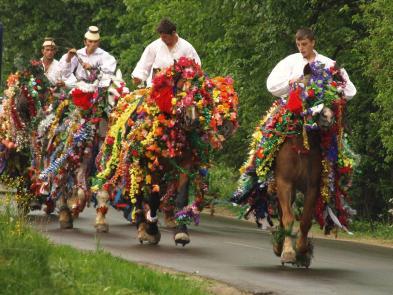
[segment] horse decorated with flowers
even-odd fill
[[[160,208],[168,220],[176,223],[175,238],[176,243],[186,244],[190,242],[187,225],[193,221],[198,223],[203,204],[203,196],[207,186],[205,181],[206,169],[209,165],[209,155],[212,150],[221,148],[225,139],[237,129],[237,109],[238,99],[233,87],[233,79],[220,77],[209,79],[202,71],[199,65],[192,60],[182,57],[171,66],[156,74],[153,80],[153,87],[134,91],[120,100],[110,119],[111,124],[97,160],[99,171],[95,180],[98,202],[96,225],[97,231],[108,231],[108,225],[105,219],[108,200],[127,199],[132,210],[131,219],[136,222],[138,229],[138,238],[141,243],[146,242],[157,244],[161,238],[157,223],[157,212]],[[189,205],[189,186],[194,188],[194,201]]]
[[[23,67],[16,72],[9,75],[7,81],[7,87],[4,92],[4,97],[1,103],[0,112],[0,174],[3,177],[11,177],[11,179],[2,179],[10,184],[12,178],[23,177],[24,181],[18,180],[25,190],[29,188],[31,181],[29,173],[29,167],[32,161],[39,161],[41,155],[34,148],[36,144],[37,138],[36,130],[39,123],[46,115],[50,105],[53,101],[53,94],[48,81],[44,74],[44,70],[41,62],[32,60],[28,65]],[[28,200],[17,200],[19,201],[28,202]]]
[[[43,195],[46,201],[54,203],[59,199],[59,220],[61,228],[73,228],[73,221],[84,208],[90,197],[90,187],[89,176],[94,173],[94,160],[107,128],[107,117],[117,100],[124,92],[128,92],[120,72],[115,76],[107,74],[111,80],[110,86],[104,88],[98,87],[102,74],[98,69],[92,69],[89,81],[78,81],[73,89],[67,94],[58,98],[52,112],[39,124],[37,131],[42,153],[47,160],[32,168],[34,172],[33,183],[34,191],[38,197]]]
[[[269,194],[276,194],[278,200],[279,226],[273,233],[273,249],[275,254],[281,257],[282,264],[289,263],[309,267],[311,261],[313,248],[308,236],[314,214],[319,224],[328,233],[335,226],[346,230],[352,211],[346,202],[347,188],[345,181],[349,179],[352,169],[353,162],[344,141],[343,118],[346,102],[343,92],[346,83],[337,67],[325,68],[323,64],[316,62],[305,67],[302,83],[296,83],[292,86],[287,100],[281,99],[276,101],[259,124],[254,134],[248,159],[241,169],[242,173],[237,190],[232,197],[232,201],[240,204],[249,203],[256,213],[256,219],[262,219],[269,216],[268,210]],[[300,222],[300,230],[294,247],[292,239],[297,235],[293,232],[294,216],[292,207],[296,196],[296,189],[304,194],[304,207]]]

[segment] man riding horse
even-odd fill
[[[138,227],[138,237],[141,242],[158,243],[160,239],[157,212],[159,208],[164,212],[171,212],[175,215],[177,226],[174,237],[175,242],[185,245],[190,241],[187,226],[192,220],[198,222],[199,213],[203,207],[204,181],[205,168],[209,165],[209,155],[213,149],[219,149],[226,138],[235,131],[237,124],[237,95],[233,88],[233,80],[227,77],[208,78],[194,60],[182,57],[171,66],[157,73],[153,80],[153,87],[139,89],[121,99],[111,116],[111,125],[97,160],[99,172],[95,180],[99,205],[97,211],[96,227],[98,231],[108,231],[108,226],[105,217],[108,199],[115,200],[122,196],[127,198],[133,208],[133,217]],[[188,205],[189,186],[195,187],[195,198],[192,204]]]
[[[68,87],[73,87],[68,97],[64,97],[59,100],[51,116],[42,124],[41,129],[45,131],[42,139],[45,143],[44,153],[48,154],[50,162],[42,168],[39,174],[39,179],[47,188],[51,198],[56,199],[60,198],[60,209],[59,218],[61,227],[67,228],[72,226],[72,218],[77,216],[83,208],[90,193],[88,176],[94,171],[94,160],[107,128],[107,118],[115,102],[109,93],[108,86],[118,78],[114,76],[116,65],[115,58],[99,47],[100,35],[97,27],[91,25],[85,35],[84,43],[85,47],[79,50],[71,49],[61,58],[59,65],[61,75],[66,81]],[[119,95],[120,85],[116,85],[119,91],[114,91]]]
[[[181,57],[193,59],[198,65],[202,65],[200,59],[196,51],[192,45],[178,35],[176,25],[168,19],[162,19],[156,30],[161,37],[148,45],[145,49],[132,74],[134,84],[138,85],[145,81],[149,88],[152,84],[152,80],[158,71],[172,65],[175,60],[179,60]],[[187,173],[181,173],[179,181],[180,184],[176,192],[181,196],[177,205],[180,209],[187,205],[186,189],[188,186],[189,181]],[[174,227],[173,216],[168,212],[164,212],[166,222],[169,227]]]
[[[281,259],[283,263],[296,263],[301,259],[300,265],[309,266],[311,251],[307,236],[315,208],[317,221],[328,231],[332,223],[344,229],[347,223],[344,199],[345,192],[340,189],[340,177],[348,170],[340,169],[338,162],[343,153],[343,124],[342,119],[345,103],[356,94],[356,90],[344,69],[337,69],[333,60],[317,53],[314,49],[315,41],[313,31],[304,27],[296,32],[296,44],[300,53],[293,54],[280,61],[267,79],[267,88],[273,95],[281,97],[272,107],[261,121],[254,134],[249,158],[241,170],[243,172],[238,190],[234,194],[232,201],[239,203],[249,202],[256,213],[256,218],[263,218],[267,216],[268,189],[277,193],[280,224],[274,243],[274,251]],[[294,216],[291,208],[296,196],[296,190],[300,190],[305,196],[304,209],[300,224],[300,235],[296,243],[296,252],[293,248],[292,243]],[[334,204],[333,211],[329,204],[330,200]],[[334,210],[338,210],[339,218],[334,214]]]

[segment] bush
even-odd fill
[[[209,170],[209,194],[217,198],[222,199],[228,199],[231,197],[237,186],[237,181],[240,173],[233,168],[229,167],[222,163],[219,164],[215,165]]]

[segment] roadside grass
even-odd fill
[[[211,294],[207,289],[210,285],[197,279],[183,275],[164,273],[114,257],[99,248],[93,252],[76,250],[68,246],[60,246],[54,245],[41,235],[35,231],[25,222],[24,217],[17,214],[9,204],[9,197],[0,196],[0,200],[7,200],[5,205],[0,205],[0,294],[7,294],[123,294],[188,294],[192,295]]]

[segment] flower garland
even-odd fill
[[[186,151],[192,151],[191,156],[198,165],[208,165],[209,160],[208,155],[211,149],[220,148],[225,137],[220,134],[220,128],[228,121],[232,123],[234,131],[237,126],[237,107],[238,99],[233,87],[233,81],[229,78],[218,77],[210,79],[204,75],[200,67],[192,60],[185,58],[181,58],[172,66],[167,68],[156,74],[153,80],[153,87],[149,89],[141,89],[133,92],[119,99],[117,106],[110,116],[111,125],[100,151],[100,156],[97,162],[100,170],[93,182],[95,191],[102,188],[109,190],[115,187],[123,187],[131,203],[135,203],[137,198],[143,191],[150,192],[165,192],[166,184],[162,179],[176,179],[181,171],[176,162],[181,159]],[[187,125],[187,117],[192,121],[191,127]],[[193,171],[186,171],[192,175]],[[153,175],[161,175],[159,178]]]
[[[36,178],[37,183],[43,180],[48,181],[49,189],[51,193],[51,197],[56,198],[61,195],[63,189],[69,190],[76,185],[82,187],[86,190],[88,186],[86,180],[89,175],[76,175],[76,171],[82,164],[82,162],[92,155],[99,144],[100,121],[104,119],[109,109],[108,103],[106,97],[108,93],[107,89],[98,87],[98,79],[89,83],[82,81],[78,81],[75,88],[71,90],[67,96],[63,97],[56,101],[50,109],[51,113],[47,118],[40,123],[39,129],[39,133],[44,135],[39,137],[46,162],[40,167],[38,167],[38,174]],[[121,87],[117,87],[117,94],[121,95],[127,90],[124,84],[119,81]],[[88,168],[86,172],[89,174],[92,169]],[[46,135],[42,132],[47,129]]]

